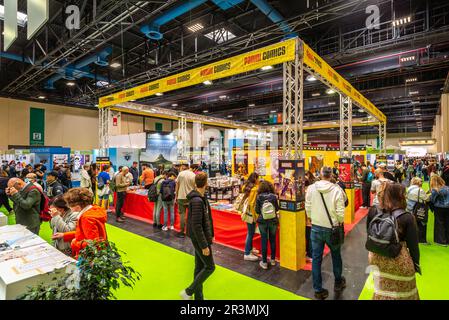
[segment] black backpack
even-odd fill
[[[162,201],[167,202],[169,202],[173,200],[174,199],[174,195],[170,186],[169,183],[163,183],[161,187],[161,197]]]
[[[150,186],[148,190],[148,200],[151,202],[157,202],[159,194],[158,195],[157,189],[157,185],[161,178],[157,178],[159,179],[155,179],[153,183]]]
[[[395,210],[390,214],[389,212],[385,212],[381,209],[377,207],[377,214],[371,221],[368,226],[367,235],[367,240],[365,246],[368,251],[387,257],[393,258],[397,257],[400,253],[402,246],[399,240],[397,220],[400,216],[406,213],[406,211],[402,209]]]

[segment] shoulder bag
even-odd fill
[[[422,189],[419,189],[418,192],[418,196],[417,201],[414,206],[413,209],[413,214],[415,217],[417,221],[425,223],[428,221],[428,205],[424,202],[420,202],[420,190]]]
[[[334,226],[330,215],[323,195],[321,192],[319,192],[323,202],[331,227],[332,232],[330,241],[332,245],[337,246],[342,245],[344,242],[344,224],[339,224],[338,226]]]

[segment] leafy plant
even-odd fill
[[[52,282],[48,284],[41,283],[34,287],[29,288],[27,292],[17,298],[23,300],[105,300],[116,299],[114,292],[122,285],[133,288],[137,280],[140,280],[141,275],[128,265],[129,261],[123,263],[120,253],[122,251],[117,249],[113,242],[95,241],[89,240],[87,245],[84,249],[80,251],[77,267],[72,270],[62,277],[54,278]]]

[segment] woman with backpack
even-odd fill
[[[420,300],[416,285],[415,272],[421,273],[419,265],[420,255],[418,243],[418,232],[415,219],[411,214],[406,212],[406,200],[405,187],[398,183],[382,184],[379,194],[379,203],[378,207],[373,206],[369,211],[367,221],[367,228],[368,238],[366,244],[369,254],[369,264],[373,272],[374,282],[374,291],[373,300]]]
[[[259,252],[255,249],[253,249],[253,238],[255,233],[256,227],[257,216],[255,211],[257,192],[259,185],[259,177],[258,173],[254,172],[249,175],[248,179],[244,185],[243,188],[244,197],[243,198],[244,206],[243,213],[242,217],[246,217],[244,221],[247,225],[247,234],[245,244],[244,261],[257,261],[260,259],[256,256]]]
[[[275,267],[276,263],[276,235],[279,222],[278,215],[279,207],[273,184],[267,181],[261,181],[257,193],[255,211],[258,215],[257,221],[261,236],[262,260],[260,263],[261,268],[266,269],[268,268],[267,257],[267,250],[268,240],[270,243],[271,255],[270,264]]]
[[[175,218],[174,211],[174,205],[176,185],[176,173],[170,172],[167,179],[164,180],[161,185],[161,192],[160,190],[161,195],[162,203],[164,210],[164,224],[162,228],[163,231],[174,230],[174,222]],[[170,222],[171,226],[168,229],[168,213],[170,210]]]
[[[417,223],[419,234],[419,242],[425,244],[429,244],[426,239],[427,233],[427,213],[428,209],[429,195],[422,188],[422,179],[416,177],[412,179],[411,184],[407,191],[407,208],[406,210],[414,215]]]
[[[431,195],[430,200],[430,204],[431,208],[434,212],[435,217],[434,234],[434,240],[436,244],[441,245],[445,247],[449,244],[449,187],[445,185],[444,181],[441,177],[437,176],[433,176],[430,182]]]

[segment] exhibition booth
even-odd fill
[[[298,270],[305,267],[305,241],[304,182],[306,169],[315,173],[323,165],[332,165],[337,160],[341,179],[344,183],[349,202],[345,215],[345,222],[349,226],[357,222],[356,209],[361,203],[360,191],[357,185],[357,164],[368,160],[366,150],[352,146],[352,125],[373,125],[379,127],[379,156],[385,156],[386,116],[333,69],[299,38],[292,38],[285,41],[220,61],[156,80],[100,98],[99,102],[100,122],[100,150],[106,155],[110,139],[116,129],[122,113],[177,120],[176,137],[176,158],[178,162],[189,161],[189,150],[197,152],[204,147],[201,142],[191,148],[187,124],[192,123],[191,131],[193,138],[199,135],[202,142],[203,125],[210,125],[226,128],[227,142],[218,137],[217,154],[212,153],[215,163],[223,149],[220,144],[224,143],[229,147],[226,153],[231,165],[231,173],[242,179],[252,172],[259,172],[262,177],[273,182],[279,197],[281,209],[280,213],[279,252],[281,266],[293,270]],[[135,100],[191,86],[241,73],[257,70],[265,66],[271,66],[282,63],[284,88],[283,93],[282,136],[282,144],[275,143],[278,138],[277,130],[268,130],[264,127],[201,115],[135,103]],[[303,120],[303,86],[306,71],[327,86],[331,92],[340,95],[340,122],[325,123],[322,128],[340,127],[340,148],[305,146],[303,132],[307,126]],[[242,249],[247,228],[238,215],[229,211],[234,194],[234,185],[217,183],[210,195],[215,200],[213,216],[217,221],[217,242]],[[123,212],[152,223],[152,208],[142,191],[131,190]],[[368,113],[370,121],[352,119],[353,104]],[[229,130],[243,131],[243,138],[232,134]],[[171,155],[175,154],[173,144]]]

